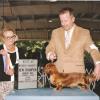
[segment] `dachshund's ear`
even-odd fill
[[[46,65],[47,64],[43,65],[43,68],[47,67],[46,66]]]

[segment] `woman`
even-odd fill
[[[14,68],[16,65],[19,58],[18,49],[15,44],[15,43],[18,39],[17,35],[15,33],[12,29],[8,28],[4,28],[1,33],[0,36],[3,43],[4,44],[0,45],[0,100],[4,100],[5,96],[12,90],[13,90],[14,82]]]

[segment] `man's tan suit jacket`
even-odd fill
[[[90,45],[94,43],[93,42],[91,38],[89,30],[83,28],[76,25],[75,26],[75,30],[74,28],[73,34],[71,40],[71,42],[68,48],[65,47],[65,32],[63,28],[61,27],[54,30],[53,30],[50,42],[49,43],[49,44],[46,49],[46,56],[50,51],[51,53],[51,51],[56,53],[57,57],[57,61],[55,63],[57,67],[59,72],[69,73],[72,72],[80,72],[84,73],[85,72],[84,57],[84,52],[85,50],[89,52],[91,55],[94,61],[95,64],[96,61],[100,61],[100,55],[99,51],[95,49],[91,49],[90,46]]]

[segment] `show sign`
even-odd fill
[[[20,61],[19,59],[18,70],[18,89],[22,89],[33,88],[37,88],[37,60],[33,59],[35,60],[31,59],[21,59]]]

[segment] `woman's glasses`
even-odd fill
[[[6,40],[15,39],[16,35],[12,35],[14,36],[8,36],[4,38],[8,39]]]

